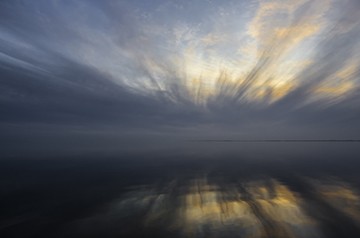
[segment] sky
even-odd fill
[[[187,0],[106,0],[102,1],[88,0],[37,0],[33,1],[3,0],[0,4],[0,115],[1,142],[8,150],[3,154],[12,155],[16,151],[51,146],[55,148],[96,146],[103,149],[116,145],[120,141],[160,138],[203,139],[360,139],[360,93],[359,89],[360,65],[360,1],[356,0]]]

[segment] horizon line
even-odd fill
[[[189,141],[194,142],[360,142],[360,139],[197,139],[193,140],[189,140]]]

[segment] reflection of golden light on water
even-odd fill
[[[254,197],[255,204],[260,207],[260,209],[263,214],[271,223],[271,225],[275,227],[274,232],[277,237],[319,237],[320,234],[316,226],[316,222],[306,215],[302,208],[302,200],[285,186],[274,180],[272,180],[270,184],[271,188],[260,183],[256,186],[255,184],[248,188],[250,192]]]
[[[352,222],[346,220],[345,216],[360,225],[360,198],[358,192],[347,183],[337,180],[314,180],[307,179],[297,181],[304,185],[309,186],[304,197],[289,189],[289,187],[274,179],[267,179],[243,182],[222,183],[218,182],[211,182],[206,178],[187,180],[178,180],[164,185],[144,186],[135,187],[129,192],[123,195],[121,199],[113,203],[105,213],[96,214],[79,222],[82,227],[91,227],[95,224],[103,224],[105,230],[114,225],[112,229],[116,230],[119,226],[132,234],[138,232],[151,236],[154,230],[166,235],[161,237],[244,237],[262,238],[271,237],[307,238],[324,237],[323,232],[329,235],[329,226],[337,225],[347,227]],[[334,229],[330,228],[330,233]]]
[[[156,195],[148,195],[147,197],[152,199],[151,205],[145,219],[147,225],[154,225],[159,224],[163,227],[166,223],[167,229],[180,232],[184,237],[202,237],[210,234],[215,237],[220,237],[229,231],[242,237],[266,237],[270,236],[283,237],[320,237],[320,233],[317,229],[316,222],[307,216],[302,208],[302,200],[292,192],[285,186],[274,180],[265,183],[265,181],[251,182],[243,184],[245,190],[241,193],[236,184],[227,184],[225,188],[215,184],[210,184],[205,177],[204,179],[195,179],[188,182],[181,188],[181,192],[174,198],[169,194],[163,193]]]
[[[226,192],[221,192],[217,186],[211,186],[204,180],[194,180],[187,193],[183,197],[182,205],[178,210],[177,225],[183,230],[185,234],[191,237],[199,235],[204,232],[203,229],[210,229],[212,233],[222,232],[226,231],[226,228],[236,229],[245,237],[262,237],[263,230],[259,221],[252,212],[250,206],[244,201],[236,199],[226,199]],[[232,196],[239,198],[240,194],[235,192]]]
[[[173,232],[182,237],[252,237],[256,238],[275,237],[288,237],[301,238],[324,237],[318,225],[319,221],[309,215],[307,209],[313,206],[311,200],[306,200],[277,180],[273,179],[258,180],[239,183],[225,183],[211,182],[206,178],[172,182],[164,186],[145,186],[128,193],[110,210],[116,212],[124,218],[131,217],[132,213],[140,215],[139,222],[144,225],[144,229],[152,228]],[[344,182],[337,180],[313,180],[307,179],[305,184],[310,184],[319,200],[328,204],[336,210],[360,224],[360,197],[354,188]],[[327,216],[325,210],[316,206],[313,212]]]
[[[344,182],[337,179],[332,179],[327,181],[325,180],[319,181],[321,180],[314,180],[310,182],[316,190],[318,195],[325,201],[335,209],[340,211],[352,219],[356,222],[360,224],[360,197],[358,192],[352,187],[348,184]]]

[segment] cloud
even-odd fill
[[[275,136],[330,137],[355,137],[359,119],[359,46],[360,22],[356,14],[360,7],[356,0],[341,1],[265,1],[255,2],[214,1],[209,5],[188,2],[178,5],[165,1],[159,1],[154,5],[149,5],[144,2],[86,1],[71,1],[67,4],[60,1],[40,1],[33,3],[18,1],[3,1],[0,6],[0,68],[1,72],[0,121],[6,135],[23,135],[29,132],[23,128],[38,128],[35,134],[44,131],[58,132],[71,131],[82,131],[84,138],[90,130],[93,137],[98,132],[125,136],[147,134],[180,135],[184,137],[218,136],[227,137],[245,136],[262,137],[267,130],[267,137]]]

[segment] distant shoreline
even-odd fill
[[[227,142],[231,143],[235,143],[240,142],[240,143],[251,142],[360,142],[360,139],[324,139],[320,140],[312,139],[267,139],[247,140],[227,139],[202,139],[200,140],[188,140],[191,142],[215,142],[223,143],[221,142],[227,143]]]

